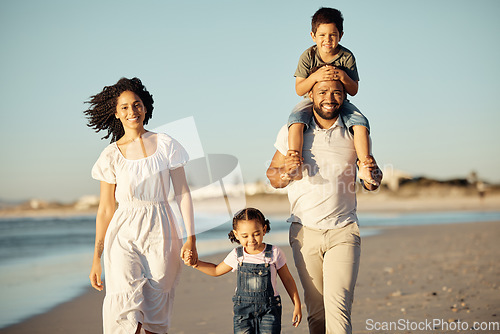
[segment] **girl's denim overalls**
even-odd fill
[[[237,282],[237,288],[235,296],[233,297],[234,307],[234,334],[255,334],[260,333],[270,334],[281,333],[281,319],[282,309],[280,296],[274,296],[274,291],[271,280],[271,275],[270,264],[272,256],[272,245],[267,244],[265,250],[265,263],[259,264],[243,263],[243,258],[244,252],[241,246],[236,249],[238,261]]]

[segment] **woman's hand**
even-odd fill
[[[102,269],[100,260],[93,262],[90,274],[89,276],[91,284],[96,290],[101,291],[103,290],[103,283],[101,279]]]
[[[183,260],[186,264],[186,265],[193,266],[198,262],[198,255],[196,247],[196,239],[192,236],[187,238],[187,240],[182,247],[180,255]],[[189,256],[185,256],[185,254],[187,255]]]
[[[193,256],[193,252],[191,251],[187,251],[187,250],[182,254],[184,255],[181,255],[185,265],[195,268],[199,267],[198,266],[198,262],[194,263]]]

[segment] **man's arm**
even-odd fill
[[[283,188],[287,186],[291,181],[298,177],[297,173],[292,173],[302,165],[302,158],[297,155],[289,155],[285,156],[278,151],[277,150],[266,173],[266,174],[271,184],[274,188]],[[282,179],[282,174],[296,175],[288,179]]]

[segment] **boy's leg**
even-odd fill
[[[340,113],[340,115],[346,127],[352,131],[352,127],[356,125],[363,126],[367,128],[368,134],[370,131],[370,127],[368,119],[362,114],[358,108],[346,99],[343,104]]]
[[[289,116],[288,121],[288,127],[295,123],[302,123],[306,127],[308,127],[310,122],[312,118],[312,102],[309,98],[304,98],[293,108]]]
[[[360,163],[358,164],[359,169],[358,174],[359,179],[366,181],[368,183],[375,185],[379,185],[375,179],[373,173],[374,169],[373,165],[376,164],[374,159],[370,152],[371,148],[371,143],[367,128],[363,126],[359,125],[352,126],[354,134],[354,144],[357,156]]]
[[[287,152],[287,156],[292,156],[297,155],[302,158],[303,134],[305,127],[304,123],[294,123],[289,126],[288,131],[288,142],[289,148]],[[289,173],[283,173],[280,177],[284,180],[298,180],[302,179],[302,167],[293,170]]]
[[[289,146],[288,152],[292,151],[297,152],[301,157],[302,155],[303,141],[303,133],[305,129],[305,124],[303,123],[292,123],[288,128],[288,148]]]
[[[295,153],[302,157],[303,138],[303,133],[306,128],[311,120],[312,116],[312,102],[308,99],[304,99],[296,105],[292,111],[289,117],[288,122],[288,154],[293,154]],[[300,170],[296,170],[298,174],[296,179],[300,179],[302,174]]]
[[[306,306],[308,314],[307,318],[309,327],[310,334],[325,334],[325,310],[323,298],[323,258],[321,248],[322,245],[317,241],[322,239],[322,234],[321,232],[306,228],[302,225],[298,223],[292,223],[290,227],[290,244],[292,248],[294,260],[304,292],[304,302]]]
[[[365,116],[359,111],[359,109],[347,100],[345,100],[342,108],[341,115],[342,119],[346,126],[353,134],[354,144],[357,156],[360,162],[359,167],[358,177],[368,183],[378,185],[378,182],[374,178],[372,174],[373,168],[368,167],[376,163],[371,154],[371,141],[369,135],[370,130],[369,123]]]
[[[359,229],[356,223],[352,223],[347,226],[338,230],[330,230],[328,233],[328,240],[330,247],[325,254],[324,259],[324,292],[326,323],[326,334],[352,334],[351,311],[355,285],[358,273],[360,261],[360,242]]]

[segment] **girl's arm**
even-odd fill
[[[96,218],[96,224],[95,247],[91,271],[89,276],[92,286],[99,291],[103,291],[103,285],[101,279],[102,269],[101,262],[101,258],[104,248],[104,240],[107,229],[115,211],[115,191],[116,185],[101,181],[100,184],[100,200]]]
[[[198,260],[197,264],[193,265],[193,267],[206,274],[215,277],[223,275],[227,273],[232,270],[232,267],[223,262],[222,262],[218,265],[211,263]]]
[[[193,206],[190,191],[186,180],[184,168],[180,167],[169,171],[170,173],[174,189],[175,197],[184,222],[187,236],[186,241],[182,247],[181,252],[181,258],[185,251],[192,252],[191,264],[195,264],[198,259],[198,256],[196,246],[196,239],[194,225],[194,219]]]
[[[297,327],[301,321],[302,317],[301,304],[300,299],[296,285],[294,280],[288,268],[286,264],[278,270],[278,274],[294,305],[294,308],[292,320],[294,327]]]

